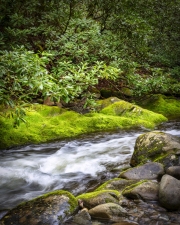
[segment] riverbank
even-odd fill
[[[13,118],[8,119],[1,116],[0,121],[1,124],[0,129],[0,134],[1,138],[0,149],[7,149],[13,147],[24,145],[41,143],[68,138],[76,137],[82,134],[85,134],[102,131],[108,131],[112,130],[116,131],[120,129],[129,129],[141,127],[149,129],[154,129],[154,127],[168,120],[166,117],[161,114],[156,113],[138,106],[114,97],[104,100],[98,102],[98,106],[96,111],[84,114],[82,114],[55,106],[49,106],[38,104],[31,105],[30,107],[26,108],[26,115],[24,118],[26,123],[21,122],[18,127],[13,127]]]

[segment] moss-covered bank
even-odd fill
[[[140,102],[137,102],[137,104],[144,108],[145,108],[154,112],[159,113],[163,115],[169,119],[174,120],[179,120],[180,118],[180,100],[173,97],[168,97],[163,95],[157,94],[159,95],[154,95]]]
[[[37,104],[30,107],[26,109],[26,114],[25,119],[28,123],[21,123],[18,128],[13,128],[13,119],[8,119],[0,116],[0,149],[4,149],[16,146],[34,143],[41,143],[50,141],[54,140],[58,140],[70,137],[75,137],[79,135],[84,134],[95,132],[113,130],[122,129],[126,129],[138,127],[143,127],[153,129],[156,125],[161,123],[167,121],[167,120],[163,115],[152,112],[137,106],[121,100],[119,101],[109,104],[99,112],[89,113],[84,115],[77,113],[73,111],[68,111],[55,106],[48,106]],[[106,105],[105,101],[101,103]]]

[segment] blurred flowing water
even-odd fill
[[[127,131],[121,131],[117,133],[107,133],[85,136],[75,140],[69,140],[37,145],[31,145],[17,149],[5,150],[0,152],[0,210],[12,208],[22,201],[28,200],[48,192],[59,189],[67,190],[75,195],[92,190],[100,184],[111,178],[116,177],[122,169],[128,166],[133,151],[136,138],[142,133],[147,132],[147,130]],[[158,129],[160,129],[171,134],[180,136],[180,123],[176,122],[177,123],[168,123]]]

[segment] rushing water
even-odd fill
[[[114,134],[107,133],[105,134],[99,134],[88,136],[75,140],[63,141],[38,145],[31,145],[17,149],[5,150],[0,152],[0,200],[1,198],[0,210],[11,208],[23,201],[31,199],[42,194],[53,190],[62,189],[69,191],[75,195],[91,190],[104,181],[113,177],[117,176],[122,168],[127,167],[134,148],[135,141],[139,134],[145,132],[145,130],[137,131],[121,132]],[[169,133],[180,136],[180,123],[176,123],[169,126],[163,127],[161,129]]]

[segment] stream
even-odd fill
[[[28,200],[48,192],[59,189],[67,190],[75,195],[75,196],[81,193],[93,190],[99,185],[107,180],[118,176],[121,169],[128,167],[131,156],[132,155],[136,138],[142,133],[147,132],[147,130],[140,129],[135,131],[131,130],[127,131],[121,131],[114,133],[100,133],[81,137],[75,140],[58,141],[56,142],[38,145],[29,145],[24,147],[8,150],[0,151],[0,196],[1,202],[0,207],[0,211],[12,208],[21,202]],[[180,122],[170,122],[158,128],[163,131],[175,135],[180,136]]]

